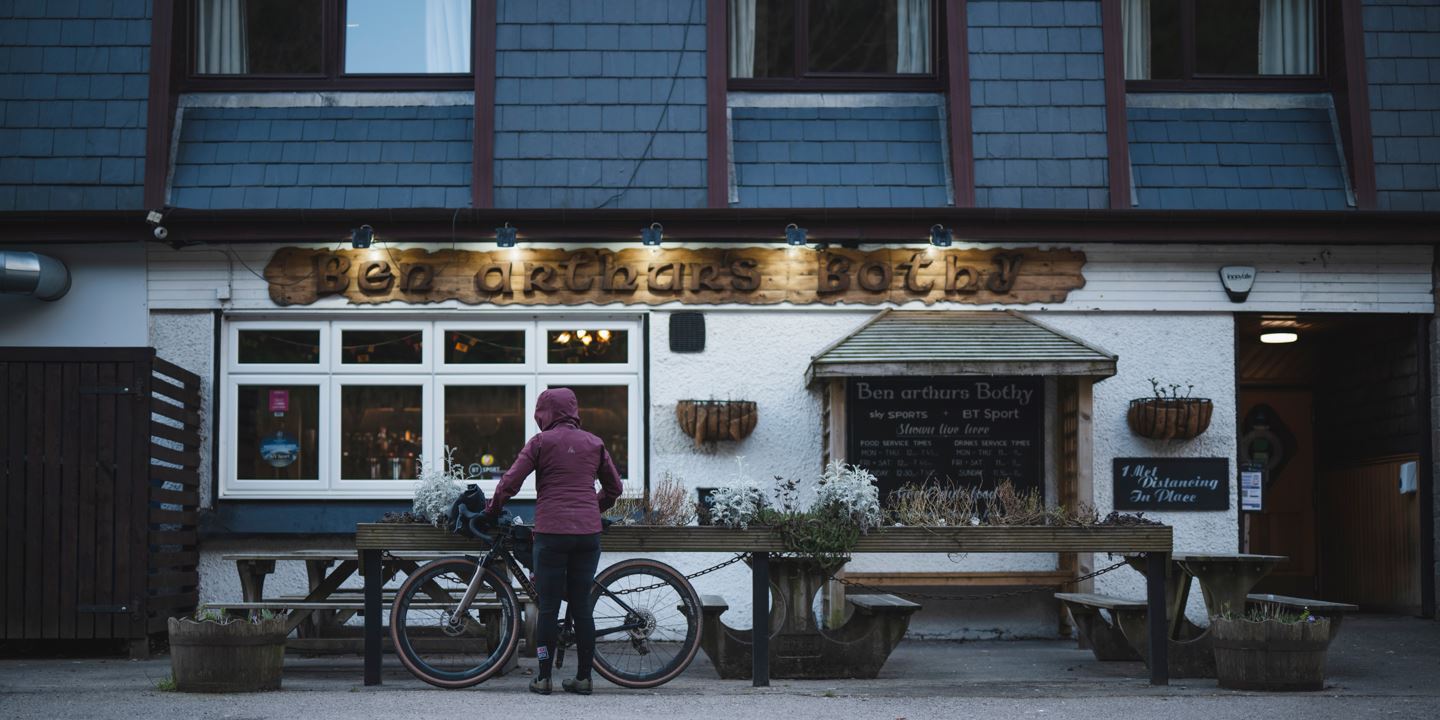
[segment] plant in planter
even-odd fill
[[[422,456],[413,501],[413,514],[437,527],[447,524],[448,514],[454,502],[462,493],[462,486],[468,478],[464,466],[453,459],[455,449],[448,446],[443,449],[443,459],[433,459]]]
[[[218,613],[201,611],[193,617],[169,618],[168,626],[174,689],[183,692],[248,692],[280,689],[287,629],[284,617],[265,610],[249,618],[228,617]]]
[[[1213,411],[1213,402],[1209,399],[1191,397],[1194,385],[1188,385],[1183,395],[1179,392],[1182,386],[1178,384],[1165,385],[1151,377],[1153,397],[1132,399],[1127,414],[1127,421],[1133,432],[1143,437],[1162,440],[1195,438],[1207,430]]]
[[[1305,609],[1297,613],[1275,604],[1266,603],[1241,614],[1227,612],[1212,618],[1212,632],[1218,682],[1221,687],[1243,690],[1290,691],[1315,691],[1323,688],[1326,658],[1330,637],[1329,620],[1315,616]]]
[[[879,525],[882,518],[875,477],[863,468],[832,462],[812,484],[775,477],[773,488],[767,488],[745,476],[743,463],[731,483],[714,489],[708,496],[708,510],[713,524],[744,529],[753,525],[776,528],[788,553],[812,559],[826,567],[837,567],[845,561],[862,534]]]
[[[688,526],[696,520],[697,510],[695,503],[689,500],[689,493],[682,480],[667,471],[646,498],[621,498],[602,516],[618,525]]]

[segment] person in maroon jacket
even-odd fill
[[[566,692],[589,695],[592,691],[591,671],[595,640],[595,628],[589,594],[600,556],[601,512],[612,507],[622,492],[621,478],[601,438],[581,429],[576,395],[568,388],[551,388],[539,394],[534,415],[541,432],[530,439],[500,481],[486,510],[491,519],[498,517],[505,503],[517,493],[526,477],[535,472],[537,495],[534,528],[534,568],[539,607],[537,654],[540,671],[530,685],[530,691],[549,695],[560,602],[566,600],[574,623],[577,645],[576,679],[562,681]],[[597,476],[600,482],[598,493],[595,486]]]

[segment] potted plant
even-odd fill
[[[175,689],[182,692],[248,692],[280,689],[287,628],[285,618],[266,611],[247,618],[226,616],[212,611],[199,611],[194,617],[170,618],[168,622],[171,663]]]
[[[1219,686],[1230,689],[1276,691],[1314,691],[1323,689],[1326,658],[1330,637],[1329,620],[1315,616],[1305,609],[1297,613],[1288,611],[1280,605],[1265,603],[1242,614],[1226,613],[1213,617],[1211,629]]]
[[[1164,385],[1151,377],[1153,396],[1131,400],[1127,416],[1128,425],[1138,435],[1152,439],[1192,439],[1205,432],[1210,422],[1214,405],[1210,399],[1192,397],[1193,385],[1186,386],[1186,394],[1180,395],[1180,384]]]

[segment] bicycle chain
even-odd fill
[[[954,601],[971,601],[1001,599],[1021,596],[1037,592],[1050,591],[1055,585],[1038,586],[1021,590],[975,595],[944,595],[897,591],[839,577],[832,574],[829,579],[848,586],[894,595],[907,599],[915,600],[920,599]],[[1097,577],[1126,565],[1126,561],[1122,560],[1109,566],[1087,574],[1076,577],[1058,585],[1077,583]]]

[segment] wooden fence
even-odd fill
[[[200,406],[200,377],[155,356],[154,348],[0,348],[0,497],[5,530],[0,533],[0,619],[0,640],[129,640],[132,654],[144,654],[150,634],[163,632],[168,616],[193,610],[197,601],[197,527]]]

